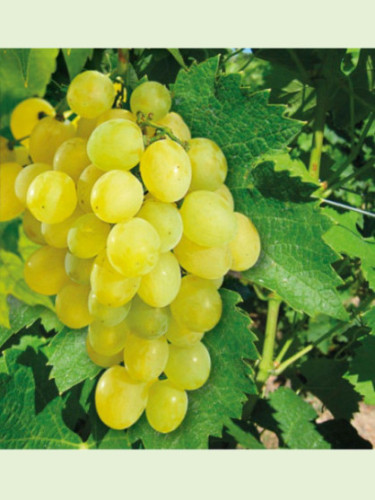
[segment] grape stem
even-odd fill
[[[167,136],[171,139],[179,144],[188,152],[189,146],[188,141],[181,141],[172,131],[169,127],[165,127],[158,124],[146,117],[142,113],[138,113],[137,118],[137,122],[140,127],[143,128],[147,126],[155,128],[156,130],[155,136],[150,138],[145,137],[145,147]]]
[[[273,367],[273,362],[274,348],[276,336],[279,310],[281,304],[281,300],[271,295],[268,301],[268,309],[264,343],[261,361],[259,365],[259,370],[256,379],[259,385],[263,385],[266,381]]]
[[[326,95],[325,80],[321,79],[317,85],[316,92],[316,100],[317,100],[315,117],[313,129],[313,146],[310,157],[309,170],[312,177],[318,181],[319,179],[320,167],[323,144],[324,132],[326,109]]]

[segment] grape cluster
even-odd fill
[[[20,103],[13,112],[10,125],[14,137],[21,139],[22,146],[9,150],[4,141],[0,143],[2,158],[0,173],[1,199],[0,220],[9,220],[23,213],[23,227],[28,238],[40,246],[25,263],[24,280],[33,291],[54,296],[57,317],[72,330],[88,326],[87,353],[93,362],[106,369],[98,381],[95,398],[98,415],[108,427],[123,430],[135,423],[144,411],[151,427],[162,433],[171,432],[181,424],[188,409],[188,392],[203,387],[209,376],[211,365],[210,354],[201,339],[220,322],[222,303],[219,290],[226,272],[246,270],[255,264],[260,252],[260,240],[256,229],[247,216],[234,211],[233,196],[224,183],[227,175],[227,160],[217,144],[208,138],[192,138],[189,129],[181,116],[171,111],[171,96],[166,87],[157,82],[147,81],[135,88],[130,99],[130,110],[113,107],[116,95],[114,85],[108,77],[96,71],[85,71],[73,79],[66,95],[73,119],[56,116],[54,108],[43,99],[31,98]]]

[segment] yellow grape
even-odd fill
[[[111,356],[104,356],[95,352],[90,343],[88,335],[86,338],[86,347],[87,353],[92,362],[99,366],[104,368],[108,368],[115,365],[119,365],[123,359],[123,351],[121,350],[117,353]]]
[[[70,328],[77,329],[87,326],[92,320],[91,316],[88,309],[88,297],[90,290],[90,286],[70,282],[62,287],[58,294],[57,294],[55,303],[56,313],[61,322]]]
[[[222,184],[219,188],[214,191],[215,193],[219,195],[225,200],[226,200],[231,210],[234,210],[234,200],[230,190],[229,189],[225,184]]]
[[[188,127],[180,115],[174,112],[169,112],[165,117],[158,121],[158,125],[160,125],[164,127],[168,127],[176,137],[182,141],[190,141],[191,137],[190,131]]]
[[[233,212],[226,201],[219,195],[211,191],[201,190],[203,191],[193,191],[186,196],[180,211],[183,222],[185,236],[196,244],[203,246],[212,247],[226,245],[234,238],[237,228],[237,221]]]
[[[92,290],[95,294],[99,302],[110,307],[119,307],[130,301],[135,295],[139,288],[141,279],[140,277],[132,278],[126,278],[115,270],[110,263],[106,255],[106,251],[104,249],[97,257],[94,263],[90,279]]]
[[[91,164],[83,170],[78,180],[77,185],[77,190],[78,202],[82,210],[87,213],[92,212],[91,201],[91,195],[92,189],[97,180],[104,174],[103,170],[97,168],[95,165]]]
[[[216,289],[219,289],[222,285],[224,280],[224,276],[221,277],[216,279],[211,279],[210,281],[215,285]]]
[[[100,177],[92,188],[91,195],[91,206],[94,213],[102,220],[109,223],[115,223],[128,220],[134,216],[139,210],[143,201],[143,187],[141,182],[130,172],[121,170],[111,170]]]
[[[168,433],[173,431],[180,426],[184,419],[188,408],[188,400],[187,393],[183,390],[179,389],[168,380],[156,381],[150,388],[148,400],[146,408],[146,415],[148,422],[153,429],[161,433]]]
[[[0,165],[0,221],[7,221],[16,217],[22,213],[24,209],[24,205],[19,200],[15,192],[15,185],[16,179],[22,170],[22,167],[16,163],[5,163]]]
[[[96,122],[96,126],[100,125],[100,124],[113,119],[124,119],[136,122],[136,116],[131,112],[129,110],[117,108],[114,108],[107,111],[98,117]]]
[[[183,230],[182,218],[175,204],[162,202],[148,197],[143,204],[141,209],[136,216],[147,221],[157,230],[161,243],[160,251],[164,253],[174,248],[180,240],[182,236]]]
[[[165,308],[153,308],[146,304],[137,296],[133,300],[131,309],[125,321],[126,321],[132,334],[149,340],[156,339],[162,336],[167,332],[170,318],[169,311]]]
[[[208,280],[191,275],[187,275],[182,280],[180,290],[176,298],[170,305],[171,312],[178,323],[193,331],[201,332],[205,332],[212,329],[219,322],[222,311],[222,303],[220,295],[213,283]]]
[[[190,147],[188,153],[191,162],[192,172],[192,178],[190,187],[190,191],[201,190],[205,190],[214,191],[220,187],[224,182],[226,177],[228,168],[225,156],[217,144],[212,140],[205,138],[192,138],[189,143]]]
[[[169,348],[167,340],[164,336],[156,339],[144,339],[132,334],[128,334],[124,348],[124,363],[131,377],[135,380],[143,382],[148,382],[158,378],[164,370],[168,360]]]
[[[100,321],[106,326],[114,326],[118,324],[124,320],[127,316],[130,310],[131,304],[131,300],[122,306],[118,307],[110,307],[99,302],[94,292],[92,290],[89,295],[88,305],[90,313],[95,319],[95,321]]]
[[[35,127],[41,119],[48,115],[52,117],[55,116],[55,110],[52,105],[45,100],[37,97],[32,97],[22,101],[13,109],[10,119],[10,128],[15,139],[20,139],[30,135]],[[26,138],[21,144],[27,145],[29,141]]]
[[[53,159],[53,169],[59,171],[65,172],[76,182],[83,171],[90,163],[86,150],[87,141],[85,139],[78,137],[74,137],[62,143],[58,148]]]
[[[133,91],[130,98],[130,109],[136,116],[139,111],[148,118],[151,114],[150,118],[155,121],[162,119],[169,111],[171,106],[171,98],[170,93],[166,87],[159,82],[147,81],[137,86]]]
[[[148,392],[147,384],[134,381],[129,375],[126,369],[121,366],[112,366],[105,371],[100,378],[96,387],[95,394],[95,402],[97,413],[104,424],[113,429],[120,430],[126,429],[135,423],[141,416],[147,404]]]
[[[159,258],[160,244],[160,238],[155,228],[148,222],[139,218],[134,218],[129,221],[115,225],[110,231],[107,242],[107,256],[112,266],[120,273],[127,277],[137,277],[149,273],[156,265]]]
[[[243,214],[235,212],[238,228],[234,239],[230,242],[229,246],[233,259],[231,269],[237,271],[244,271],[255,265],[260,255],[261,245],[258,231],[250,219]]]
[[[172,253],[168,252],[161,255],[156,265],[150,272],[142,277],[138,294],[145,303],[153,307],[164,307],[170,304],[176,297],[180,287],[181,281],[181,273],[179,264],[175,256]]]
[[[65,250],[47,246],[43,246],[34,252],[25,263],[24,272],[24,277],[27,284],[33,291],[45,295],[56,295],[64,285],[70,281],[65,271],[64,261],[65,259]]]
[[[77,114],[82,117],[90,119],[96,118],[103,113],[111,108],[115,98],[115,91],[112,82],[109,77],[97,71],[89,70],[77,75],[72,81],[69,86],[67,94],[67,100],[70,108]]]
[[[184,197],[189,188],[191,180],[191,166],[189,157],[184,148],[174,141],[160,140],[148,146],[141,159],[140,168],[142,179],[146,187],[154,197],[163,202],[174,202],[179,200]]]
[[[180,264],[187,272],[206,279],[218,279],[228,272],[231,266],[232,260],[232,256],[228,245],[213,247],[204,247],[193,242],[184,236],[183,236],[178,245],[174,248],[174,252]]]
[[[27,192],[27,207],[30,211],[39,221],[51,224],[55,224],[63,221],[73,214],[77,204],[77,196],[74,181],[65,173],[51,170],[39,174],[31,183]]]
[[[39,121],[33,130],[30,137],[29,144],[29,149],[30,155],[34,163],[39,162],[46,163],[52,165],[54,156],[56,151],[61,144],[75,135],[75,126],[68,120],[62,121],[53,117],[47,116]]]
[[[170,343],[179,346],[189,346],[194,344],[200,341],[204,337],[204,332],[199,332],[190,330],[176,321],[173,316],[171,316],[168,330],[166,334],[166,337]]]
[[[193,345],[185,347],[170,345],[168,361],[164,371],[169,380],[178,387],[185,390],[195,390],[203,386],[209,377],[211,366],[211,361],[209,353],[207,349],[202,342],[198,342]]]
[[[53,247],[60,248],[65,248],[68,246],[67,239],[68,233],[72,225],[76,219],[82,215],[82,211],[77,207],[71,216],[59,223],[52,224],[48,224],[43,222],[41,225],[41,230],[44,238],[47,244]]]
[[[116,325],[110,326],[105,325],[100,321],[93,321],[89,326],[88,332],[90,344],[97,353],[102,355],[111,356],[117,353],[124,348],[125,343],[129,330],[127,325],[124,320]]]
[[[28,210],[25,210],[23,218],[23,229],[27,237],[33,242],[40,245],[45,245],[46,243],[41,230],[41,222],[36,219]]]
[[[72,254],[68,251],[66,252],[64,264],[66,273],[73,282],[78,283],[84,285],[89,285],[91,273],[95,259],[82,259]]]
[[[129,170],[138,164],[144,151],[143,135],[141,130],[136,123],[126,119],[112,119],[101,124],[95,128],[88,141],[87,152],[91,162],[101,169],[106,171],[114,169]]]
[[[79,118],[78,122],[77,123],[77,130],[76,134],[77,136],[87,140],[90,136],[93,130],[96,128],[97,124],[97,119]]]
[[[71,253],[80,258],[92,258],[105,248],[107,238],[110,230],[110,225],[97,218],[94,214],[84,214],[73,221],[68,233],[67,240],[68,246]]]
[[[51,170],[51,166],[47,164],[43,163],[35,163],[27,166],[22,169],[19,173],[16,179],[15,186],[15,192],[17,197],[23,205],[26,205],[27,199],[27,192],[30,185],[33,180],[41,173]]]
[[[17,163],[22,166],[26,165],[30,163],[30,157],[29,159],[28,149],[24,146],[17,146],[13,147],[13,145],[4,137],[0,136],[0,164],[7,163]]]

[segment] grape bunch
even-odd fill
[[[234,210],[233,196],[224,183],[227,175],[227,161],[219,145],[207,138],[192,138],[188,127],[180,115],[170,111],[172,102],[169,90],[159,82],[147,81],[137,86],[130,96],[130,110],[119,107],[113,82],[105,75],[96,71],[84,71],[74,78],[66,92],[70,111],[64,115],[58,115],[49,103],[39,98],[27,99],[18,104],[11,115],[10,128],[19,145],[10,149],[5,138],[0,141],[1,166],[0,171],[1,202],[0,221],[9,220],[23,214],[23,229],[29,239],[40,246],[25,263],[24,279],[32,291],[55,297],[56,314],[64,324],[73,329],[88,327],[87,352],[92,361],[105,369],[96,385],[95,402],[98,416],[111,429],[125,429],[134,424],[144,412],[151,427],[161,433],[171,432],[181,424],[187,412],[188,392],[201,388],[209,377],[211,366],[210,353],[202,340],[219,322],[222,312],[222,303],[219,289],[227,272],[246,270],[255,264],[261,251],[258,232],[248,217]]]

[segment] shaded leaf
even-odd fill
[[[63,54],[68,70],[69,75],[71,80],[83,69],[88,58],[92,58],[93,54],[93,49],[79,49],[76,48],[72,49],[62,49]]]
[[[362,438],[354,427],[346,420],[338,420],[330,420],[317,425],[317,429],[327,442],[331,444],[332,449],[371,449],[372,447],[371,443]]]
[[[253,436],[249,431],[247,432],[238,425],[232,421],[228,421],[226,425],[228,429],[228,433],[235,438],[238,443],[245,449],[264,449],[264,445]]]
[[[346,378],[364,398],[364,403],[375,405],[375,399],[375,336],[371,335],[363,337],[360,341],[349,364],[349,367],[345,375]]]

